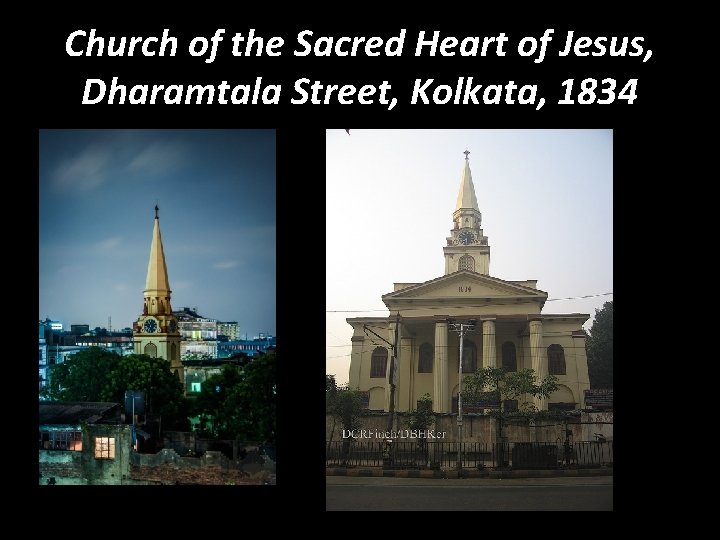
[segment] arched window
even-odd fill
[[[152,343],[148,343],[144,348],[144,353],[152,358],[156,358],[157,356],[157,349],[156,345]]]
[[[171,354],[170,359],[173,360],[177,360],[177,347],[175,343],[172,343],[171,346]]]
[[[464,270],[475,271],[475,262],[474,258],[468,255],[464,255],[460,258],[458,266],[458,270]]]
[[[477,369],[477,349],[475,345],[472,341],[465,340],[463,344],[463,352],[462,373],[474,373]]]
[[[420,347],[419,354],[418,373],[432,373],[433,363],[433,355],[434,351],[432,345],[428,343],[423,343]]]
[[[371,362],[371,371],[370,378],[384,378],[386,375],[386,370],[388,355],[388,353],[386,349],[382,347],[376,347],[372,353]]]
[[[502,346],[502,367],[508,372],[513,372],[517,371],[516,348],[514,342],[505,342]]]
[[[550,375],[566,375],[566,365],[563,347],[557,344],[553,344],[547,348],[548,362],[548,370]]]

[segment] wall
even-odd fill
[[[55,485],[73,484],[96,485],[112,485],[125,483],[128,478],[129,462],[129,457],[131,450],[131,425],[104,425],[96,424],[87,426],[82,432],[82,451],[39,450],[40,485],[45,485],[50,477],[55,478]],[[95,459],[95,437],[110,437],[115,438],[115,459]]]
[[[48,478],[54,478],[56,484],[81,484],[85,483],[82,477],[81,452],[71,451],[61,451],[39,450],[39,461],[40,485],[47,484]]]
[[[562,442],[565,438],[565,423],[555,420],[537,422],[533,425],[516,420],[504,426],[504,434],[508,442]],[[603,433],[608,440],[612,440],[612,412],[606,413],[585,413],[568,424],[568,429],[572,430],[572,441],[595,441],[594,433]],[[463,441],[493,444],[496,439],[495,419],[482,415],[463,415]],[[388,417],[387,413],[370,413],[361,418],[362,429],[367,430],[363,433],[355,432],[360,441],[373,442],[386,431]],[[437,414],[433,428],[439,437],[439,432],[446,432],[443,438],[429,439],[439,442],[458,442],[457,414]],[[342,441],[342,424],[333,420],[332,415],[326,415],[326,441]],[[397,417],[401,437],[397,440],[414,441],[411,437],[401,438],[410,435],[404,432],[407,428],[406,415],[398,412]],[[596,422],[611,422],[608,424],[601,424]]]
[[[583,433],[584,440],[592,441],[595,440],[595,434],[600,434],[606,438],[606,440],[613,440],[613,411],[609,411],[605,412],[596,412],[582,413]]]
[[[208,451],[201,457],[183,457],[173,450],[165,448],[156,454],[132,454],[130,470],[130,480],[159,484],[206,484],[213,485],[236,484],[275,484],[275,464],[267,455],[260,455],[257,446],[253,447],[246,445],[251,451],[247,452],[244,458],[233,461],[228,459],[220,452]]]

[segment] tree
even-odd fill
[[[553,374],[539,381],[533,369],[525,369],[515,372],[508,372],[504,368],[486,367],[466,376],[463,380],[463,397],[472,400],[492,400],[498,403],[498,408],[491,413],[496,419],[496,442],[501,443],[503,439],[503,425],[506,418],[511,415],[516,415],[515,411],[507,411],[505,401],[514,400],[524,397],[538,397],[549,398],[550,394],[558,389],[558,379]],[[530,401],[518,402],[518,413],[523,414],[533,414],[537,412],[535,407]],[[499,462],[503,464],[502,451],[502,443],[498,446],[501,452]]]
[[[225,365],[220,373],[210,377],[202,383],[200,393],[195,397],[194,406],[195,411],[201,418],[201,426],[205,428],[205,422],[212,419],[212,425],[207,426],[208,430],[212,436],[223,438],[231,438],[235,435],[232,428],[233,418],[243,411],[230,411],[226,404],[228,394],[239,384],[241,379],[239,370],[236,366]]]
[[[361,428],[361,422],[360,418],[364,408],[359,391],[345,386],[338,387],[334,385],[334,376],[332,380],[332,384],[328,384],[328,377],[326,374],[326,411],[333,416],[333,433],[336,421],[340,422],[345,434]],[[343,462],[346,463],[349,454],[350,444],[353,439],[351,436],[343,436],[342,453]],[[328,443],[328,450],[332,439],[332,437]]]
[[[146,396],[146,417],[164,418],[166,427],[184,427],[187,421],[187,413],[182,385],[170,369],[169,363],[165,359],[134,354],[123,357],[96,347],[92,347],[68,357],[64,363],[55,366],[51,373],[49,384],[43,392],[44,396],[56,401],[78,401],[123,403],[126,390],[144,391]]]
[[[232,410],[237,411],[244,409],[245,413],[243,417],[240,431],[245,438],[266,442],[274,443],[276,435],[276,404],[277,400],[276,381],[276,354],[268,352],[246,364],[241,371],[241,383],[229,394],[228,403]]]
[[[601,309],[596,309],[595,318],[586,344],[590,384],[592,388],[604,388],[611,389],[613,385],[613,301],[605,302]]]
[[[146,417],[161,420],[166,429],[187,429],[188,425],[187,418],[188,412],[183,385],[170,369],[169,363],[161,358],[155,358],[142,354],[132,354],[121,358],[115,368],[110,374],[105,395],[109,397],[109,401],[123,402],[125,390],[137,390],[145,392],[146,408]]]
[[[92,347],[80,351],[68,357],[63,363],[55,365],[51,371],[48,384],[42,391],[42,396],[55,401],[112,401],[107,391],[111,375],[121,360],[120,356],[96,347]]]
[[[420,432],[427,432],[434,422],[435,416],[432,410],[432,399],[430,395],[426,393],[418,400],[418,405],[417,409],[410,411],[406,416],[405,422],[408,428],[418,433],[417,442],[419,451],[423,457],[424,464],[427,465],[428,461],[428,439],[427,434],[420,436]]]
[[[226,365],[221,373],[208,378],[201,386],[201,390],[194,402],[195,413],[201,416],[201,423],[212,418],[211,435],[220,438],[229,438],[248,441],[274,442],[276,435],[276,359],[274,353],[267,353],[240,367]]]
[[[337,390],[337,384],[335,379],[335,375],[330,375],[326,374],[326,406],[327,404],[327,398],[328,394]]]

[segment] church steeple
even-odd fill
[[[172,311],[170,304],[170,298],[171,292],[167,275],[167,270],[164,253],[160,229],[158,213],[158,207],[156,204],[155,213],[154,226],[144,295],[145,299],[145,314],[170,314]]]
[[[456,206],[453,215],[453,228],[451,232],[451,236],[447,238],[447,245],[443,249],[445,256],[445,275],[460,270],[466,270],[489,275],[489,246],[481,228],[482,217],[479,209],[469,163],[469,157],[470,152],[465,150],[465,159]]]
[[[465,164],[461,179],[461,183],[456,206],[456,212],[462,209],[469,209],[477,211],[479,215],[479,210],[471,173],[470,168],[468,155],[471,153],[467,150],[464,152],[465,156]]]
[[[176,318],[173,314],[170,301],[171,295],[158,215],[159,209],[156,205],[152,240],[145,287],[143,312],[134,324],[133,329],[134,353],[139,354],[145,354],[152,357],[162,358],[170,362],[170,367],[184,385],[184,372],[181,360],[181,339]]]

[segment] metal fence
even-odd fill
[[[331,467],[380,467],[396,469],[453,468],[501,468],[530,469],[585,468],[613,465],[613,441],[596,441],[564,443],[476,443],[439,442],[429,441],[424,444],[416,442],[394,442],[388,445],[381,441],[358,442],[354,441],[334,441],[326,444],[326,466]]]

